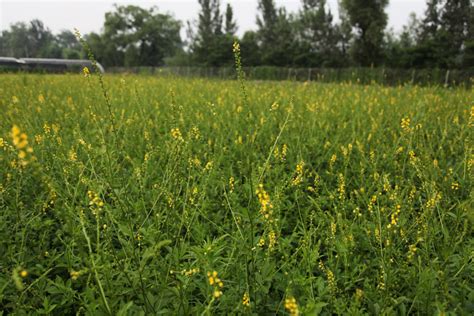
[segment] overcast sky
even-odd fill
[[[157,6],[161,12],[166,12],[170,13],[183,22],[196,19],[199,9],[198,0],[151,0],[137,1],[109,0],[65,0],[61,1],[43,0],[0,0],[0,31],[9,28],[10,24],[22,21],[28,21],[37,18],[44,22],[46,26],[56,33],[63,29],[72,30],[77,27],[83,34],[93,31],[99,32],[103,24],[105,13],[112,10],[114,3],[123,4],[133,4],[146,8]],[[407,22],[410,13],[415,12],[419,17],[423,15],[425,8],[425,0],[391,0],[387,11],[389,18],[388,26],[399,32]],[[255,24],[257,12],[257,0],[222,0],[223,6],[228,2],[232,4],[239,28],[239,35],[250,29],[255,29]],[[275,0],[278,6],[285,6],[289,12],[296,12],[300,8],[301,0]],[[337,16],[337,0],[328,0],[333,14]]]

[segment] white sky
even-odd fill
[[[184,23],[188,20],[196,19],[199,11],[199,5],[197,0],[148,0],[136,1],[114,0],[65,0],[61,1],[43,0],[0,0],[0,30],[8,29],[11,24],[21,21],[25,22],[38,18],[55,33],[65,29],[72,30],[77,27],[83,34],[93,31],[99,32],[104,22],[104,13],[113,10],[114,2],[121,5],[130,4],[136,5],[146,8],[157,6],[160,12],[169,12]],[[409,14],[414,11],[418,17],[423,16],[425,8],[425,0],[391,0],[387,11],[389,19],[389,27],[399,32],[407,22]],[[247,30],[256,28],[257,0],[221,0],[223,11],[227,2],[232,4],[239,29],[238,34],[241,35]],[[289,12],[297,12],[301,5],[301,0],[275,0],[278,6],[285,6]],[[334,15],[337,16],[337,0],[327,0]]]

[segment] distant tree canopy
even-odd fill
[[[198,0],[200,5],[199,19],[197,25],[197,31],[193,38],[190,47],[191,56],[193,63],[202,66],[219,66],[232,64],[232,49],[233,37],[236,30],[236,24],[233,18],[233,13],[232,8],[228,4],[225,16],[221,13],[221,8],[220,0]]]
[[[283,8],[277,6],[274,0],[257,0],[256,30],[246,31],[240,39],[244,66],[266,65],[271,66],[309,67],[384,66],[396,68],[474,68],[474,12],[472,0],[429,0],[423,17],[412,14],[401,32],[397,34],[387,28],[387,7],[390,0],[338,0],[339,16],[336,22],[326,0],[302,0],[299,12],[290,14]],[[106,13],[102,32],[86,34],[85,37],[99,61],[106,66],[138,66],[195,65],[208,67],[231,66],[233,62],[232,47],[238,28],[232,6],[228,3],[224,8],[219,0],[197,0],[201,9],[195,21],[188,21],[187,37],[184,41],[181,36],[182,23],[169,14],[160,13],[156,7],[145,9],[133,5],[115,6],[113,11]],[[22,57],[85,58],[86,55],[71,31],[54,34],[38,19],[27,23],[16,23],[0,33],[0,56]]]
[[[97,57],[104,65],[117,66],[160,66],[164,64],[164,59],[175,54],[182,46],[182,42],[180,34],[181,23],[168,14],[163,14],[156,12],[156,7],[146,10],[136,6],[128,5],[130,6],[115,6],[115,11],[106,13],[104,27],[102,34],[91,34],[90,39],[90,47],[96,53]]]
[[[81,56],[81,48],[74,35],[71,31],[63,31],[56,36],[39,20],[33,20],[28,23],[21,22],[11,25],[9,30],[3,31],[0,35],[0,55],[11,57],[25,57],[30,58],[35,57],[40,58],[44,57],[57,58],[66,58]]]

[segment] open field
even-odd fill
[[[0,314],[178,314],[366,314],[474,314],[474,265],[472,172],[474,167],[471,132],[474,121],[474,92],[470,90],[404,86],[391,88],[375,85],[295,83],[291,82],[246,82],[244,90],[238,81],[158,78],[143,76],[106,76],[104,91],[97,77],[73,75],[0,75],[0,310]]]

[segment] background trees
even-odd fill
[[[338,29],[333,23],[333,17],[331,12],[326,5],[326,0],[302,0],[302,7],[297,20],[297,31],[299,42],[299,49],[297,57],[297,64],[314,67],[329,66],[336,66],[342,64],[344,58],[337,46],[339,41],[342,39]]]
[[[257,25],[255,30],[246,31],[240,38],[244,65],[251,66],[263,65],[274,66],[311,67],[382,66],[397,68],[474,68],[474,12],[471,0],[427,0],[427,7],[424,16],[411,15],[405,27],[398,34],[386,29],[388,0],[339,0],[338,19],[334,16],[325,0],[301,0],[300,11],[291,14],[276,5],[274,0],[258,0]],[[106,14],[102,32],[84,35],[98,59],[106,66],[138,66],[193,65],[209,67],[229,66],[233,63],[232,44],[237,35],[238,27],[231,4],[223,6],[220,0],[197,0],[201,8],[195,22],[188,21],[187,38],[183,40],[180,33],[183,24],[168,14],[160,13],[156,7],[148,10],[135,6],[115,6],[114,10]],[[0,34],[0,55],[21,57],[85,58],[85,54],[70,30],[55,35],[40,21],[34,20],[28,23],[16,23]]]
[[[136,6],[128,5],[130,6],[116,6],[116,11],[107,13],[105,17],[104,30],[101,35],[92,35],[91,48],[97,53],[97,57],[107,65],[144,66],[159,66],[164,64],[165,57],[171,56],[181,49],[182,41],[180,36],[181,22],[177,21],[170,15],[159,13],[153,8],[146,10]]]
[[[201,7],[197,27],[197,32],[193,37],[190,48],[193,60],[196,64],[204,66],[220,66],[232,63],[232,47],[233,37],[237,29],[236,21],[234,21],[232,7],[228,4],[225,14],[225,25],[224,22],[224,17],[220,9],[221,5],[220,0],[198,0]]]
[[[31,20],[28,24],[22,22],[11,25],[9,30],[3,31],[0,39],[1,47],[0,45],[1,55],[5,56],[20,57],[54,57],[58,58],[62,57],[62,52],[61,47],[58,47],[54,37],[50,30],[39,20]]]
[[[384,33],[387,23],[387,16],[385,9],[388,4],[388,0],[343,0],[342,5],[347,12],[352,26],[355,31],[353,44],[351,48],[352,52],[352,57],[356,64],[364,66],[377,65],[382,63],[384,58],[383,45]]]

